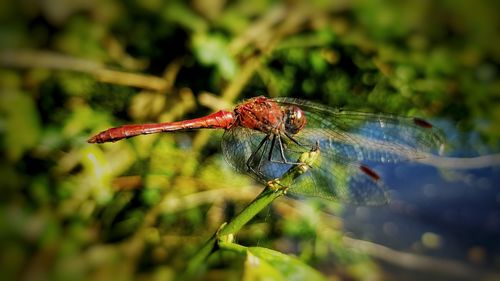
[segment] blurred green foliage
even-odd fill
[[[499,30],[498,4],[494,1],[311,1],[173,1],[73,1],[55,0],[51,1],[2,1],[0,5],[0,142],[2,157],[0,172],[2,191],[0,211],[0,270],[5,279],[54,280],[129,280],[133,279],[174,280],[189,259],[222,222],[229,219],[258,193],[250,179],[233,171],[224,163],[219,150],[220,134],[203,132],[141,137],[100,146],[87,144],[86,139],[94,133],[116,125],[133,122],[178,120],[201,115],[237,100],[262,94],[273,96],[291,96],[364,111],[378,111],[449,119],[465,130],[474,130],[492,147],[499,148],[500,127]],[[288,207],[297,203],[281,200],[237,236],[240,244],[267,247],[292,254],[331,277],[358,280],[372,279],[381,274],[367,256],[350,250],[342,241],[341,222],[319,210],[340,212],[342,208],[312,203],[292,213]],[[219,258],[212,259],[213,267],[206,274],[207,279],[251,278],[269,274],[249,269],[253,258],[261,258],[260,270],[272,270],[284,280],[306,265],[281,268],[284,257],[274,261],[270,257],[282,254],[262,248],[253,248],[247,255],[247,261]],[[140,82],[150,88],[134,87],[127,73],[138,73]],[[21,51],[33,54],[26,63]],[[161,87],[149,82],[161,78]]]

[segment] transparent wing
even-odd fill
[[[307,196],[318,197],[335,201],[351,203],[357,205],[379,205],[388,203],[389,199],[388,193],[382,181],[374,178],[362,170],[362,166],[332,161],[325,154],[320,154],[321,157],[318,162],[313,165],[309,171],[297,178],[293,185],[289,190],[289,194],[300,196]]]
[[[290,195],[320,197],[325,199],[361,205],[377,205],[387,203],[388,199],[387,193],[383,185],[374,172],[356,162],[344,158],[328,150],[328,139],[325,139],[325,135],[315,135],[304,130],[307,132],[298,137],[299,143],[318,143],[320,147],[320,156],[306,173],[297,178],[289,190]],[[247,173],[264,182],[281,177],[287,171],[292,168],[294,164],[286,164],[281,157],[278,140],[272,143],[272,139],[267,140],[258,151],[254,161],[250,164],[258,168],[259,175],[248,169],[247,164],[248,160],[266,137],[263,133],[242,127],[235,127],[225,132],[222,142],[223,154],[228,162],[239,171]],[[287,161],[292,162],[297,161],[301,154],[311,149],[314,145],[298,145],[286,138],[282,138],[284,149],[284,155]]]
[[[394,162],[428,157],[430,153],[434,153],[438,151],[443,143],[444,139],[441,131],[425,121],[417,118],[380,114],[336,110],[319,104],[292,98],[277,98],[272,99],[282,105],[296,105],[305,112],[307,120],[306,128],[297,134],[297,139],[303,139],[305,145],[312,145],[318,138],[322,141],[321,148],[339,157],[356,161]]]

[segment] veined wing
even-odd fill
[[[388,203],[387,193],[383,184],[375,173],[368,168],[356,162],[341,157],[328,151],[325,146],[328,141],[308,133],[309,138],[302,137],[299,141],[309,142],[316,141],[320,144],[320,155],[309,170],[297,178],[289,189],[288,193],[297,196],[319,197],[330,200],[361,205],[378,205]],[[266,136],[261,132],[241,127],[235,127],[225,132],[222,142],[223,154],[228,162],[239,171],[247,173],[264,182],[279,178],[287,171],[292,168],[292,164],[283,163],[280,154],[280,150],[278,142],[267,141],[260,150],[253,165],[258,165],[259,175],[248,170],[247,161],[257,149],[259,145]],[[286,160],[293,162],[297,161],[301,154],[310,150],[312,146],[299,145],[285,138],[282,138]]]
[[[368,113],[337,110],[315,103],[292,98],[277,98],[272,99],[282,105],[295,105],[299,107],[305,112],[307,120],[306,127],[297,135],[297,139],[311,140],[305,145],[312,145],[318,137],[323,141],[321,148],[336,154],[340,157],[357,161],[397,162],[403,160],[410,160],[428,157],[430,153],[434,153],[438,151],[443,143],[444,139],[441,131],[422,119],[409,117],[402,117],[393,115]]]

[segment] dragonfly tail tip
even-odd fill
[[[98,143],[98,140],[96,136],[93,136],[87,140],[87,143]]]

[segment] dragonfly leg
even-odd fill
[[[285,155],[284,152],[285,149],[280,135],[274,135],[273,137],[273,141],[270,152],[269,153],[268,159],[270,162],[277,163],[292,165],[297,165],[302,164],[304,163],[296,162],[291,162],[287,160]],[[281,158],[282,159],[278,161],[272,159],[272,154],[274,150],[274,139],[277,138],[278,140],[279,149]],[[294,140],[292,138],[292,140],[298,144],[299,143]]]
[[[263,156],[267,148],[269,142],[268,142],[270,138],[270,135],[266,135],[268,136],[264,137],[257,147],[257,148],[251,155],[246,162],[247,170],[253,173],[257,176],[263,179],[267,178],[261,173],[260,168]]]
[[[278,140],[279,148],[281,158],[285,164],[286,163],[288,162],[284,153],[284,147],[280,136],[278,136]]]
[[[287,137],[296,144],[300,146],[304,146],[301,144],[294,138],[289,133],[285,132],[285,136]]]
[[[272,162],[276,162],[272,160],[272,157],[275,144],[276,136],[277,135],[273,135],[271,143],[271,147],[268,154],[268,161]]]
[[[250,172],[260,179],[268,180],[268,174],[267,176],[261,171],[262,161],[267,153],[267,161],[274,163],[290,165],[301,165],[304,163],[288,161],[285,152],[285,148],[282,139],[281,135],[277,134],[267,134],[257,146],[248,159],[246,163],[247,168],[248,172]],[[275,153],[275,149],[276,145],[279,150],[279,160],[273,159],[273,153]],[[295,139],[291,139],[293,142],[302,147]]]

